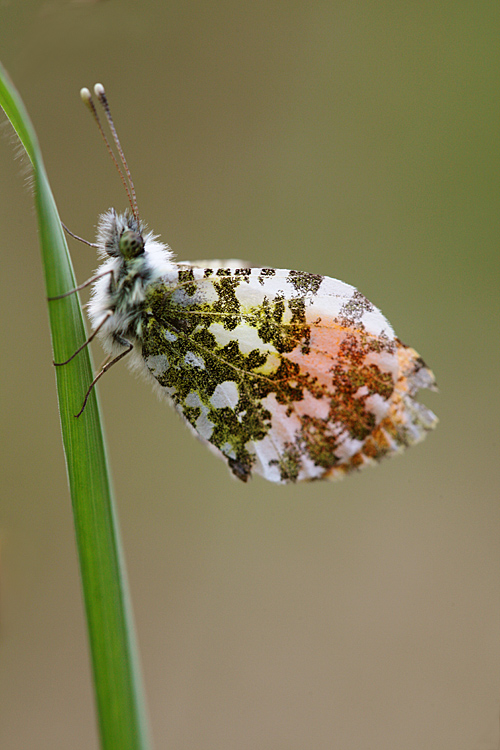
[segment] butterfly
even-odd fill
[[[121,214],[112,209],[100,216],[96,247],[105,259],[94,278],[88,310],[94,337],[97,333],[110,357],[89,388],[87,396],[101,375],[124,356],[154,384],[158,393],[171,403],[191,430],[219,457],[224,460],[235,477],[246,482],[254,473],[277,484],[339,477],[374,463],[422,440],[438,421],[434,413],[414,399],[418,388],[436,389],[434,375],[415,350],[400,342],[384,315],[351,285],[332,278],[294,270],[250,267],[240,262],[176,262],[171,249],[146,229],[136,210],[135,195],[131,181],[132,210]],[[104,89],[98,84],[94,91],[108,113]]]

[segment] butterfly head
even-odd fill
[[[124,230],[119,240],[119,250],[121,255],[127,260],[135,258],[143,254],[144,252],[144,241],[141,233],[131,229]]]
[[[117,214],[113,208],[100,217],[98,228],[98,241],[102,255],[118,258],[127,261],[143,255],[145,251],[144,228],[141,224],[131,213]]]

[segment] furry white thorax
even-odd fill
[[[112,313],[99,332],[103,346],[110,354],[124,349],[123,345],[118,342],[116,337],[125,338],[135,345],[140,344],[142,329],[141,310],[147,287],[172,273],[176,267],[171,249],[160,241],[130,214],[117,214],[113,208],[99,217],[97,233],[98,251],[99,257],[107,259],[99,266],[97,274],[105,274],[94,283],[90,300],[88,304],[88,314],[94,330],[100,325],[105,317]],[[120,238],[125,230],[131,230],[140,234],[144,242],[144,251],[136,257],[127,259],[120,253]]]

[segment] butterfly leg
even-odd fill
[[[48,301],[54,301],[65,298],[87,287],[91,284],[109,274],[113,277],[113,269],[110,269],[103,272],[92,277],[73,289],[63,294],[52,297],[47,297]]]
[[[82,238],[75,234],[62,222],[61,223],[62,227],[63,227],[67,234],[74,238],[75,239],[91,247],[98,248],[99,248],[99,244],[90,242]]]
[[[67,364],[79,353],[87,346],[88,346],[109,318],[114,314],[110,310],[101,322],[88,338],[66,361],[52,363],[56,366],[62,366]]]
[[[116,336],[117,342],[127,347],[125,351],[120,354],[110,361],[106,360],[97,374],[94,378],[89,387],[85,396],[81,410],[75,416],[77,419],[83,413],[89,397],[98,380],[115,364],[132,351],[133,345],[131,342],[124,338]]]

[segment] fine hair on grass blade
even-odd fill
[[[95,388],[90,394],[84,413],[75,420],[75,405],[81,405],[93,376],[89,348],[85,348],[64,367],[55,367],[61,427],[73,512],[91,655],[101,746],[105,750],[148,750],[149,739],[128,589],[106,455],[106,450]],[[29,157],[33,171],[33,182],[47,297],[59,299],[49,302],[49,318],[55,363],[67,360],[86,340],[81,308],[77,294],[64,295],[76,285],[63,230],[49,184],[36,135],[23,103],[5,69],[0,64],[0,103]]]

